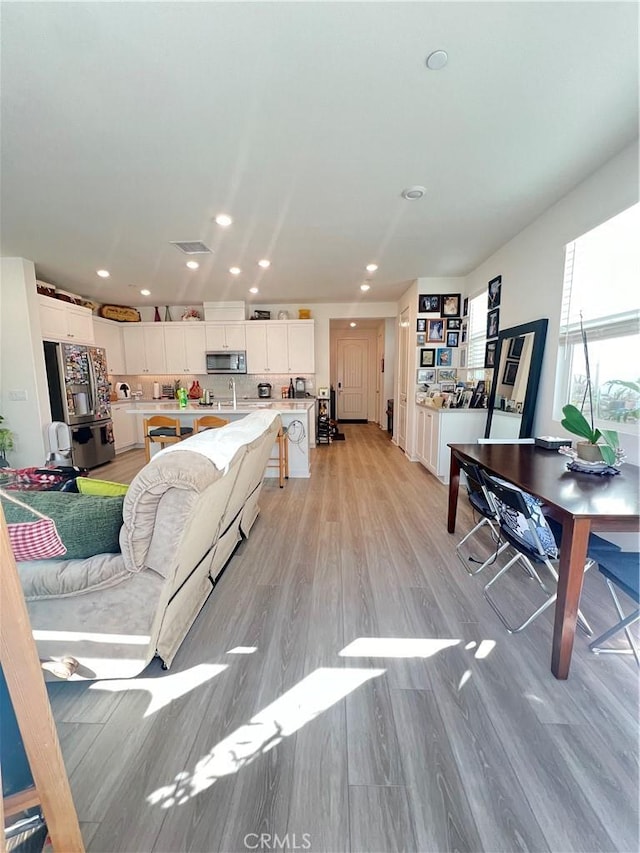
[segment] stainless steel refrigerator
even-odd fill
[[[114,458],[115,452],[109,395],[110,389],[107,370],[106,351],[102,348],[44,341],[44,352],[52,417],[53,421],[67,422],[71,430],[72,446],[72,464],[79,467],[93,468]]]

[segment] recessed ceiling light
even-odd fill
[[[448,55],[446,51],[442,50],[436,50],[428,55],[426,61],[426,66],[431,70],[437,71],[445,67],[448,61]]]
[[[97,275],[102,278],[106,278],[110,277],[110,272],[104,269],[100,269],[98,270],[97,271]]]
[[[265,269],[269,267],[271,262],[267,259],[262,259],[258,261],[258,265],[262,268]]]
[[[259,291],[257,287],[251,287],[249,290],[249,292],[253,294],[257,294]]]
[[[350,326],[351,328],[355,328],[357,326],[356,322],[350,322]]]
[[[369,272],[374,272],[378,269],[378,265],[377,264],[371,263],[366,266],[366,270]]]
[[[364,283],[360,285],[361,292],[362,291],[367,291],[370,289],[370,285],[368,283]]]
[[[231,225],[233,221],[231,216],[224,214],[220,214],[215,217],[215,222],[222,227],[227,227]]]
[[[229,271],[232,275],[236,276],[240,274],[241,270],[238,266],[234,266],[230,268],[229,267]]]
[[[141,295],[146,296],[147,296],[151,295],[151,291],[147,289],[144,289],[140,290]]]
[[[194,270],[199,268],[199,263],[195,261],[188,261],[187,263],[186,261],[186,266],[190,269]]]
[[[417,185],[405,189],[401,192],[402,197],[408,200],[417,200],[422,198],[426,192],[426,188],[422,186]]]

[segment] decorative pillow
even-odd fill
[[[54,522],[60,538],[66,547],[66,559],[81,559],[102,553],[116,553],[120,551],[119,534],[122,523],[122,513],[124,496],[97,496],[55,491],[20,492],[20,500]],[[3,499],[2,504],[8,524],[33,522],[33,513]]]
[[[76,482],[79,493],[87,495],[118,496],[126,494],[129,488],[128,484],[122,484],[110,481],[81,477],[77,477]]]
[[[39,560],[49,559],[65,555],[67,550],[59,536],[54,522],[50,519],[40,519],[34,522],[11,523],[7,525],[11,545],[16,561]]]

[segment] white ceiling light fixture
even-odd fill
[[[350,324],[349,324],[351,328],[355,328],[357,326],[356,322],[350,322]]]
[[[102,269],[100,269],[96,271],[97,275],[102,278],[109,278],[110,274],[108,270]]]
[[[403,190],[401,194],[404,199],[408,200],[418,200],[422,198],[426,192],[426,188],[422,186],[417,185],[415,186],[409,187]]]
[[[220,214],[215,217],[215,222],[220,226],[225,228],[230,226],[233,221],[232,217],[226,214]]]
[[[190,269],[195,270],[199,268],[199,263],[195,261],[188,261],[187,263],[186,261],[186,266]]]
[[[426,65],[428,69],[435,71],[441,70],[447,65],[448,59],[448,55],[446,51],[439,49],[429,54],[426,59]]]
[[[369,290],[370,290],[370,285],[367,283],[362,283],[360,286],[361,291],[365,292]]]
[[[374,263],[371,263],[366,266],[366,270],[369,272],[373,272],[377,271],[378,267],[378,265]]]
[[[151,295],[151,291],[147,289],[144,289],[140,290],[141,295],[145,296],[149,296]]]
[[[249,290],[249,292],[253,294],[257,294],[259,291],[260,290],[256,287],[251,287]]]
[[[240,268],[236,266],[231,266],[233,267],[229,268],[229,273],[230,273],[235,276],[239,275],[241,273],[241,269]]]
[[[270,267],[271,262],[267,259],[262,259],[258,261],[258,266],[259,266],[264,269],[266,269]]]

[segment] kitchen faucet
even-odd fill
[[[235,380],[232,378],[230,378],[229,383],[229,389],[233,391],[233,408],[235,409],[237,408],[236,389]]]

